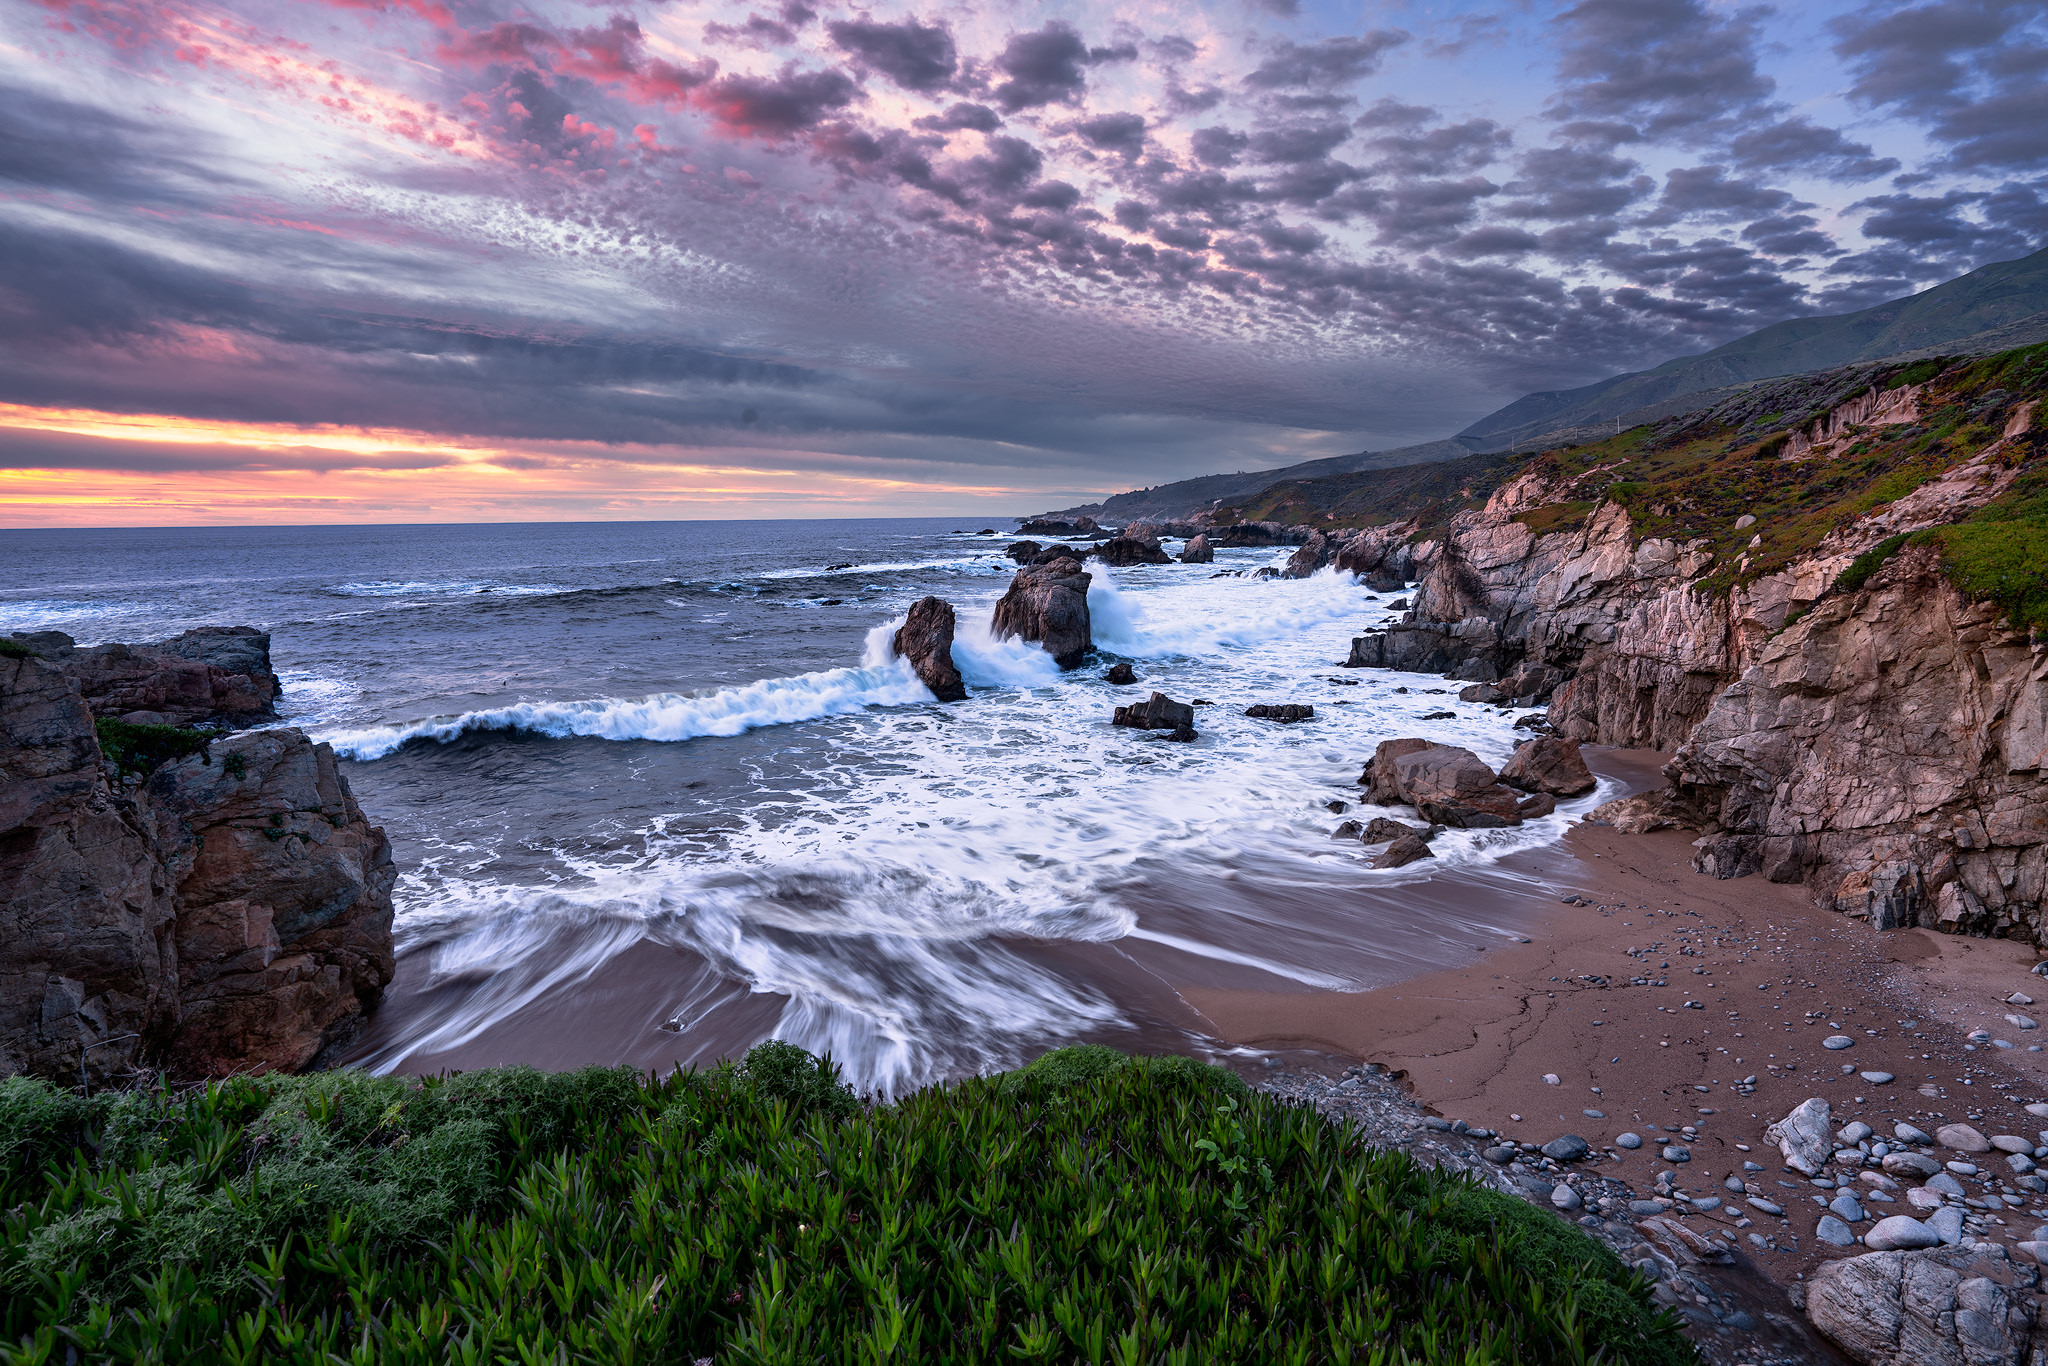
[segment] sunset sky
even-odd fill
[[[0,19],[0,527],[1022,513],[1138,485],[1443,437],[1527,390],[1565,387],[1705,348],[1787,316],[1858,308],[2048,244],[2048,9],[2037,0],[1874,4],[1600,0],[1569,6],[1229,0],[1179,4],[513,3],[508,0],[4,0]]]

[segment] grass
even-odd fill
[[[7,637],[0,637],[0,657],[9,658],[32,659],[38,657],[34,650],[21,642]]]
[[[146,777],[163,764],[196,753],[201,754],[209,765],[208,745],[223,732],[168,725],[134,724],[111,718],[100,718],[94,722],[102,754],[124,775]]]
[[[1361,1145],[1355,1133],[1191,1060],[1127,1058],[1105,1049],[1063,1049],[1016,1073],[927,1090],[885,1107],[856,1100],[826,1063],[768,1044],[738,1065],[655,1080],[604,1068],[554,1076],[516,1067],[418,1081],[333,1073],[83,1097],[20,1077],[0,1082],[0,1362],[1076,1362],[1679,1363],[1697,1360],[1673,1316],[1651,1306],[1645,1280],[1554,1214]]]

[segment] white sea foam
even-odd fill
[[[869,631],[862,665],[695,697],[501,711],[488,722],[558,733],[675,739],[830,714],[853,720],[812,736],[794,802],[779,783],[715,839],[688,822],[654,821],[631,857],[571,860],[569,881],[540,888],[495,880],[490,871],[410,874],[400,896],[400,945],[428,958],[432,984],[463,982],[369,1060],[385,1067],[482,1037],[494,1020],[593,974],[625,947],[644,941],[690,950],[734,991],[783,997],[775,1035],[833,1055],[862,1087],[896,1091],[943,1076],[1016,1064],[1036,1048],[1120,1023],[1119,1007],[1012,946],[1019,940],[1118,942],[1316,989],[1359,987],[1428,946],[1378,942],[1373,898],[1458,867],[1484,876],[1507,853],[1558,838],[1569,818],[1611,794],[1608,786],[1518,830],[1445,831],[1432,841],[1436,858],[1400,870],[1373,870],[1361,845],[1332,841],[1329,799],[1356,800],[1359,767],[1379,739],[1419,733],[1468,746],[1497,766],[1513,751],[1507,718],[1466,706],[1452,720],[1417,721],[1449,700],[1424,676],[1336,669],[1356,629],[1388,615],[1345,575],[1262,582],[1173,565],[1115,575],[1091,565],[1097,644],[1139,662],[1139,687],[1114,689],[1090,670],[1061,673],[1037,647],[991,638],[986,600],[960,606],[954,658],[974,695],[939,714],[890,646],[900,616]],[[1108,727],[1110,707],[1155,689],[1216,702],[1198,711],[1196,744]],[[474,717],[365,734],[349,752],[371,758],[418,734],[441,739],[481,723]],[[1407,940],[1498,935],[1478,912],[1439,915]],[[1285,727],[1241,715],[1252,701],[1313,701],[1315,721]],[[672,1014],[693,1021],[725,998],[696,980],[678,983]]]
[[[381,598],[392,597],[459,597],[489,594],[508,596],[539,596],[574,591],[555,584],[504,584],[481,580],[445,580],[441,581],[383,581],[353,582],[336,585],[328,591],[344,596]]]
[[[486,731],[526,732],[558,738],[592,737],[616,740],[680,741],[705,736],[732,736],[763,726],[818,719],[876,705],[899,705],[934,699],[905,662],[899,660],[873,667],[842,668],[698,693],[667,693],[642,698],[523,703],[401,724],[337,730],[320,735],[342,756],[362,761],[381,759],[413,740],[451,741],[465,734]]]

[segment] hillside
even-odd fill
[[[1760,330],[1701,355],[1677,358],[1649,370],[1616,375],[1579,389],[1530,394],[1469,426],[1455,438],[1475,449],[1499,449],[1622,417],[1624,427],[1661,415],[1675,400],[1762,379],[1941,349],[1953,354],[1980,354],[2048,337],[2048,250],[2019,260],[1993,264],[1920,293],[1849,314],[1789,320]]]
[[[1445,440],[1378,452],[1369,451],[1311,461],[1274,469],[1199,477],[1113,495],[1105,500],[1037,515],[1069,520],[1083,514],[1118,526],[1142,519],[1179,520],[1206,512],[1221,504],[1249,498],[1279,482],[1309,480],[1463,457],[1470,451],[1455,441]]]

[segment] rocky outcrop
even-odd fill
[[[1133,666],[1127,662],[1119,662],[1111,667],[1104,675],[1104,680],[1115,685],[1125,686],[1135,684],[1137,680]]]
[[[139,724],[216,724],[239,726],[275,719],[274,704],[282,689],[269,661],[269,634],[250,627],[209,627],[187,632],[170,640],[140,645],[108,644],[82,649],[63,633],[45,632],[16,638],[75,681],[95,717],[112,717]]]
[[[1408,803],[1433,824],[1463,828],[1495,828],[1521,824],[1520,795],[1499,783],[1493,770],[1469,750],[1412,737],[1382,742],[1359,782],[1368,787],[1368,800],[1381,804]]]
[[[1995,1253],[1958,1248],[1874,1252],[1820,1263],[1805,1290],[1809,1321],[1853,1360],[1866,1366],[2030,1366],[2041,1359],[2037,1346],[2048,1347],[2036,1325],[2039,1270]]]
[[[1578,742],[1559,736],[1544,736],[1522,744],[1498,776],[1502,784],[1527,792],[1563,796],[1577,796],[1593,791],[1597,782],[1582,758]]]
[[[103,765],[89,710],[78,686],[61,668],[35,660],[0,658],[0,1070],[96,1083],[154,1065],[184,1076],[303,1067],[325,1047],[343,1041],[392,976],[391,891],[395,878],[388,842],[356,806],[329,750],[290,728],[254,731],[214,740],[207,751],[164,765],[139,786],[121,784]]]
[[[1284,703],[1280,704],[1254,704],[1245,710],[1244,715],[1251,718],[1274,720],[1284,724],[1313,719],[1315,714],[1313,704]]]
[[[1198,534],[1189,539],[1178,558],[1182,564],[1208,564],[1214,562],[1214,553],[1206,534]]]
[[[1017,530],[1019,535],[1083,536],[1099,530],[1098,523],[1090,516],[1081,516],[1070,521],[1052,518],[1035,518],[1022,522]]]
[[[1307,578],[1320,571],[1331,563],[1337,551],[1337,542],[1326,532],[1318,530],[1291,555],[1281,577],[1293,579]]]
[[[1303,544],[1311,537],[1311,529],[1268,521],[1236,523],[1223,528],[1211,528],[1213,544],[1232,548],[1265,547]]]
[[[1193,706],[1172,700],[1165,694],[1154,691],[1146,703],[1115,707],[1111,725],[1146,730],[1165,730],[1173,732],[1171,738],[1189,740],[1196,738]]]
[[[1932,551],[1908,548],[1889,561],[1857,593],[1829,598],[1765,645],[1755,665],[1720,695],[1667,768],[1680,795],[1718,827],[1702,844],[1701,870],[1732,877],[1759,870],[1774,881],[1805,882],[1825,902],[1883,928],[1905,925],[2042,938],[2048,887],[2048,789],[2040,781],[2048,756],[2048,646],[2005,628],[1995,607],[1967,602],[1945,579]]]
[[[1018,637],[1039,643],[1063,669],[1077,667],[1093,646],[1087,596],[1092,576],[1082,570],[1079,560],[1066,556],[1022,568],[994,609],[992,627],[998,638]]]
[[[1101,542],[1089,553],[1112,567],[1124,567],[1146,564],[1166,564],[1172,563],[1156,539],[1135,537],[1127,534]]]
[[[909,661],[920,679],[941,702],[963,701],[967,695],[962,678],[953,661],[952,648],[955,632],[955,610],[949,602],[935,596],[926,596],[912,605],[907,614],[904,625],[895,632],[892,643],[896,653]]]
[[[1039,542],[1027,539],[1014,542],[1005,548],[1004,553],[1007,557],[1020,564],[1030,563],[1044,548]]]

